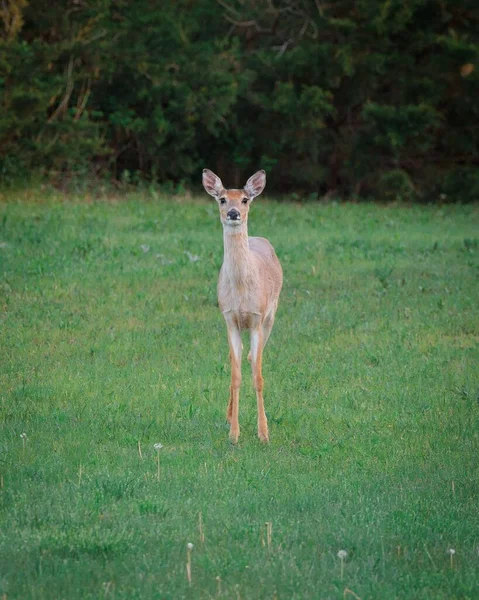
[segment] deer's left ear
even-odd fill
[[[252,201],[256,197],[262,193],[266,184],[266,175],[264,170],[260,170],[250,177],[247,182],[244,189]]]

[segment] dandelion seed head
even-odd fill
[[[26,439],[27,438],[27,434],[23,432],[23,433],[20,434],[20,436],[22,439]]]
[[[187,544],[187,548],[190,552],[194,547],[194,544],[190,542]]]
[[[456,552],[454,548],[449,548],[447,551],[451,556],[455,554]]]
[[[347,557],[347,552],[344,550],[339,550],[337,554],[337,556],[341,559],[343,559]]]

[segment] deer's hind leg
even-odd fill
[[[266,318],[263,323],[262,328],[263,326],[263,350],[268,340],[272,330],[274,323],[275,319],[275,315],[274,313],[270,313]]]
[[[262,337],[262,346],[263,350],[268,340],[272,330],[274,323],[275,317],[275,313],[270,313],[265,319],[261,325],[263,330]],[[252,354],[250,349],[250,351],[247,358],[250,363],[252,359]]]

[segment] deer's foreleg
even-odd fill
[[[251,331],[251,358],[253,381],[257,398],[258,420],[258,436],[261,441],[265,442],[269,441],[268,427],[267,420],[264,408],[263,391],[262,362],[262,355],[264,343],[263,338],[263,327],[260,325]]]
[[[230,350],[231,377],[230,396],[227,413],[227,418],[230,423],[230,439],[233,443],[237,443],[240,434],[239,419],[239,393],[241,382],[241,367],[242,347],[240,331],[234,323],[227,321],[228,333],[228,338]]]

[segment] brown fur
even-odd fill
[[[264,238],[248,237],[247,227],[248,213],[252,200],[262,192],[266,181],[264,171],[259,171],[249,179],[243,190],[224,189],[222,182],[214,173],[206,169],[203,172],[203,184],[207,192],[218,201],[224,233],[224,259],[218,282],[218,301],[227,325],[230,350],[231,376],[230,397],[228,406],[227,417],[230,424],[230,439],[236,444],[240,433],[238,418],[242,347],[240,334],[242,330],[249,330],[251,337],[251,350],[250,355],[258,408],[258,436],[263,441],[268,441],[269,437],[267,421],[264,409],[262,366],[262,353],[273,326],[282,284],[282,269],[271,243]],[[233,221],[227,217],[232,208],[239,212],[239,219]]]

